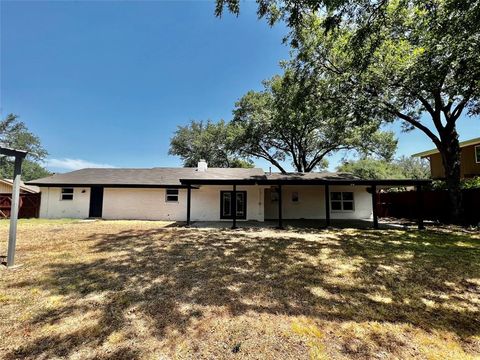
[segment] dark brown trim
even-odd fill
[[[282,185],[279,185],[278,188],[278,229],[283,229],[283,215],[282,210],[283,212],[282,197],[282,193],[283,193],[282,189]]]
[[[330,192],[329,185],[327,184],[325,184],[325,189],[324,187],[325,195],[325,215],[326,227],[329,227],[331,223],[330,206]]]
[[[236,229],[237,227],[236,223],[237,221],[237,190],[236,185],[233,185],[233,189],[232,194],[231,196],[233,201],[231,202],[232,222],[232,229]],[[246,197],[246,191],[244,195],[244,201]],[[246,213],[246,207],[245,209],[245,215]],[[223,205],[223,200],[222,203]]]
[[[378,223],[377,204],[377,190],[376,185],[372,185],[371,189],[372,199],[372,203],[373,223],[373,227],[374,229],[378,229],[379,227]]]
[[[0,147],[0,154],[8,156],[16,157],[21,158],[25,158],[28,152],[27,151],[11,149],[11,148]]]
[[[192,188],[189,184],[187,187],[187,226],[189,226],[191,222],[191,190]]]

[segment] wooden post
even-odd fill
[[[373,227],[374,229],[378,229],[379,227],[378,223],[377,204],[377,190],[376,185],[372,185],[371,189],[372,193],[372,201],[373,221]]]
[[[278,229],[283,229],[283,223],[282,204],[282,185],[279,184],[278,187]]]
[[[191,220],[191,187],[190,183],[187,187],[187,226],[190,226]]]
[[[424,223],[423,220],[423,190],[421,185],[420,184],[416,186],[417,208],[417,221],[418,229],[421,230],[425,229]]]
[[[231,229],[236,229],[237,227],[236,223],[237,217],[237,196],[236,185],[233,185],[233,190],[232,197],[231,201],[232,201],[231,205],[232,211],[232,216],[233,220]]]
[[[327,184],[325,184],[325,213],[326,227],[329,227],[330,225],[330,196],[329,185]]]
[[[7,266],[10,267],[14,266],[15,260],[16,235],[18,214],[19,212],[19,196],[20,192],[21,172],[22,162],[23,158],[19,156],[15,156],[14,175],[12,190],[12,196],[10,216],[9,241],[8,245],[7,258]]]

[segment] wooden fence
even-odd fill
[[[41,197],[39,193],[37,194],[20,194],[19,213],[19,218],[39,218],[40,202]],[[11,193],[2,193],[0,196],[0,218],[10,218],[11,202]]]
[[[377,209],[379,217],[390,217],[414,219],[417,217],[417,195],[415,191],[406,191],[404,192],[390,192],[380,193],[378,197]],[[450,216],[450,206],[447,191],[440,190],[434,191],[423,191],[422,195],[423,199],[423,215],[424,219],[437,220],[447,223]],[[464,219],[466,223],[476,224],[480,222],[480,189],[463,190]]]

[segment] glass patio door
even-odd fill
[[[221,202],[220,206],[221,210],[220,219],[233,219],[233,200],[232,202],[233,195],[233,191],[221,191]],[[246,191],[236,191],[236,217],[239,219],[246,219]]]

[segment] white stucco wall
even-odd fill
[[[282,214],[284,219],[321,219],[325,218],[325,205],[324,186],[282,186]],[[330,192],[343,191],[354,191],[354,211],[347,211],[343,212],[335,211],[331,211],[331,219],[369,219],[372,215],[372,205],[371,194],[367,192],[365,186],[330,186]],[[272,202],[270,195],[271,189],[265,189],[265,219],[278,219],[278,202]],[[299,202],[292,202],[292,192],[299,192]]]
[[[73,200],[61,200],[61,188],[51,187],[46,188],[42,187],[41,190],[41,195],[40,218],[87,218],[89,214],[90,191],[89,187],[74,188]]]
[[[179,189],[179,201],[175,203],[165,201],[165,189],[108,188],[104,189],[102,218],[107,219],[169,220],[176,221],[186,221],[186,205],[187,189]],[[41,218],[87,218],[89,213],[90,188],[74,188],[74,200],[60,200],[61,188],[50,187],[52,188],[42,188],[42,197],[40,213]],[[191,221],[220,221],[220,190],[232,191],[232,186],[202,186],[198,189],[192,189]],[[238,186],[237,191],[247,191],[247,220],[254,220],[263,221],[263,203],[264,195],[262,186]]]
[[[198,189],[192,189],[192,198],[191,217],[192,221],[220,221],[220,191],[232,191],[232,186],[202,186]],[[264,208],[263,204],[264,194],[263,195],[264,188],[260,186],[237,186],[237,191],[247,191],[247,209],[246,220],[251,220],[264,221]],[[228,222],[232,220],[224,220]]]
[[[104,188],[103,219],[132,219],[186,221],[186,200],[187,192],[184,188],[179,190],[179,203],[166,203],[165,198],[165,189]],[[283,219],[321,219],[325,217],[325,211],[324,190],[323,186],[283,186]],[[41,198],[40,218],[87,218],[89,213],[90,188],[74,188],[74,200],[60,200],[61,188],[50,187],[41,189]],[[232,186],[202,186],[198,189],[192,189],[191,221],[220,221],[220,190],[231,191]],[[237,191],[247,191],[247,220],[277,219],[278,215],[278,202],[270,202],[270,189],[260,186],[238,186]],[[331,219],[367,219],[372,217],[372,209],[371,194],[367,192],[365,186],[330,186],[330,191],[353,191],[355,211],[351,212],[341,212],[331,211]],[[296,190],[299,194],[299,203],[292,202],[292,194]]]
[[[105,219],[124,219],[147,220],[161,220],[186,221],[186,189],[179,189],[179,202],[166,202],[165,197],[166,189],[116,188],[104,188],[103,209],[103,213],[102,217]]]

